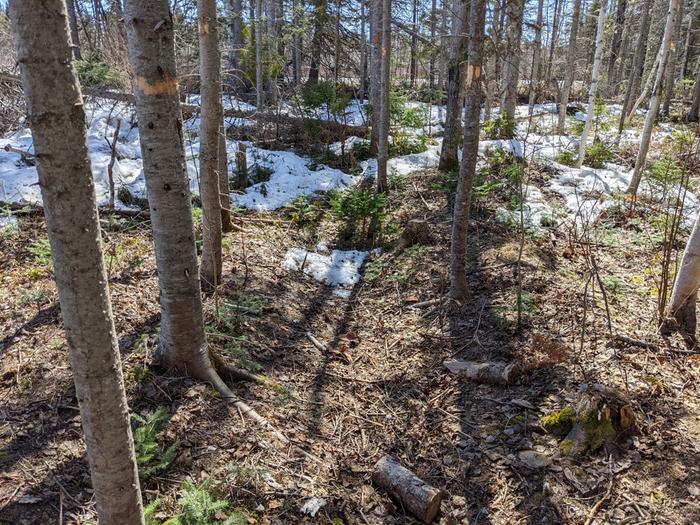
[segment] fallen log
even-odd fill
[[[404,508],[423,522],[427,524],[432,522],[438,513],[443,496],[442,491],[426,483],[409,470],[402,466],[396,458],[388,455],[383,457],[376,463],[372,478],[374,483],[385,489],[389,495],[401,503]]]
[[[459,376],[459,377],[484,383],[499,384],[510,384],[514,383],[518,376],[520,371],[516,363],[494,362],[478,362],[464,361],[453,359],[447,359],[442,363],[450,372]]]

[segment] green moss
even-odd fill
[[[588,449],[592,452],[597,451],[608,440],[614,438],[617,433],[608,417],[603,414],[599,414],[598,410],[589,410],[580,420],[585,430]]]
[[[567,434],[571,430],[576,419],[576,415],[575,410],[571,407],[567,407],[559,411],[543,417],[541,420],[542,425],[548,432],[561,435]]]
[[[570,455],[572,449],[574,445],[574,441],[570,439],[564,439],[559,445],[559,446],[562,451],[564,455]]]

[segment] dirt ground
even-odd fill
[[[183,481],[199,482],[209,477],[250,523],[408,524],[417,522],[370,480],[373,466],[384,454],[392,454],[427,482],[445,491],[439,524],[700,524],[700,408],[698,404],[699,355],[685,353],[681,340],[664,340],[657,334],[656,301],[660,245],[652,225],[617,217],[602,220],[586,243],[575,242],[566,228],[523,237],[522,264],[517,265],[521,237],[493,219],[498,197],[479,197],[470,229],[470,299],[461,307],[446,301],[416,308],[410,305],[443,297],[448,285],[450,218],[446,179],[435,171],[425,171],[397,182],[390,197],[391,229],[382,256],[374,256],[347,300],[310,277],[280,268],[286,249],[337,239],[337,225],[327,217],[315,228],[300,228],[281,213],[241,215],[241,230],[227,235],[224,282],[218,295],[206,299],[209,339],[216,350],[274,381],[273,387],[239,383],[233,389],[290,439],[287,446],[224,403],[207,385],[168,375],[150,365],[158,324],[158,288],[147,221],[112,218],[105,227],[106,260],[130,408],[139,415],[163,406],[172,417],[158,439],[166,446],[178,441],[177,456],[172,466],[142,483],[145,501],[161,500],[157,518],[171,516]],[[21,214],[19,236],[0,238],[0,524],[96,523],[77,406],[50,268],[41,258],[40,241],[46,237],[40,214]],[[558,448],[558,438],[543,431],[541,418],[569,406],[584,383],[616,387],[629,401],[637,417],[638,435],[580,458],[565,457]],[[455,378],[441,364],[446,357],[518,361],[523,372],[513,386],[480,385]],[[410,219],[427,220],[433,241],[395,254],[390,243]],[[310,498],[323,498],[326,503],[314,518],[299,511]],[[616,342],[610,333],[653,343],[645,347]],[[589,270],[592,252],[605,296]],[[521,281],[521,324],[517,323],[517,289]],[[329,348],[324,353],[310,342],[308,332]]]

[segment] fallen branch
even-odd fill
[[[520,371],[516,363],[494,362],[476,362],[464,361],[453,359],[447,359],[442,363],[451,373],[455,374],[459,377],[479,382],[495,384],[510,384],[514,383],[518,376]]]

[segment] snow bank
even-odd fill
[[[394,157],[388,160],[387,165],[387,171],[389,175],[398,176],[405,176],[421,170],[438,167],[440,151],[442,141],[439,138],[434,145],[429,145],[426,151],[420,153]],[[363,177],[370,178],[376,178],[377,170],[377,158],[372,158],[360,163],[361,173]]]
[[[316,280],[330,286],[334,287],[334,294],[343,297],[348,297],[352,286],[358,283],[361,277],[360,272],[362,265],[370,252],[353,250],[347,251],[334,250],[329,252],[325,245],[321,244],[317,248],[318,252],[312,252],[302,248],[293,248],[287,251],[282,262],[282,267],[291,271],[302,271]]]

